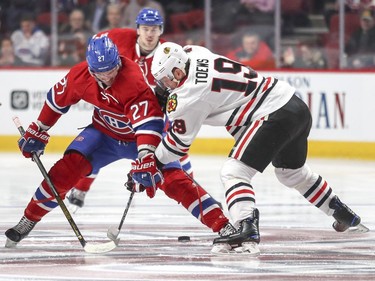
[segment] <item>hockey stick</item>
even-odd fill
[[[68,221],[84,250],[88,253],[98,253],[96,254],[102,253],[109,252],[117,247],[116,242],[112,241],[101,244],[92,245],[87,243],[77,226],[65,204],[58,193],[47,172],[45,168],[40,159],[36,153],[32,153],[32,159],[37,165],[49,187],[51,191],[55,197],[60,207]],[[22,137],[26,133],[22,126],[18,117],[13,117],[13,121]]]
[[[119,241],[118,238],[117,238],[120,232],[124,222],[129,209],[135,192],[136,191],[132,190],[129,198],[125,209],[119,225],[117,228],[114,226],[110,226],[110,227],[107,232],[107,237],[113,241]]]

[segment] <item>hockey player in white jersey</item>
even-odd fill
[[[257,172],[262,172],[271,162],[275,169],[275,173],[279,181],[288,187],[295,189],[312,204],[328,215],[334,218],[333,228],[337,231],[341,232],[360,224],[360,217],[340,201],[326,181],[318,174],[312,171],[306,163],[308,139],[312,121],[310,112],[305,103],[294,94],[295,89],[285,82],[271,77],[264,77],[249,67],[216,54],[201,46],[187,46],[183,48],[175,43],[167,42],[159,46],[154,56],[151,71],[156,80],[170,90],[166,108],[168,116],[173,123],[169,132],[156,149],[154,163],[145,163],[141,158],[133,164],[133,179],[146,186],[155,181],[159,166],[184,157],[203,124],[215,126],[224,126],[235,139],[235,144],[222,168],[220,176],[224,186],[225,196],[228,209],[237,231],[226,235],[222,235],[214,240],[212,251],[216,253],[247,252],[254,254],[259,253],[258,245],[260,241],[259,226],[259,213],[255,203],[255,193],[252,184],[252,179]]]

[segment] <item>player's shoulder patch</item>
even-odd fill
[[[168,113],[170,113],[176,110],[178,104],[177,101],[177,94],[173,94],[168,97],[166,109]]]

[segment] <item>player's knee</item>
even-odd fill
[[[80,154],[75,152],[70,152],[72,153],[65,154],[62,159],[56,162],[49,172],[49,176],[59,192],[67,191],[75,185],[79,179],[87,175],[92,171],[92,167],[90,163],[84,156]]]
[[[183,171],[180,169],[172,168],[174,169],[167,169],[163,170],[164,183],[162,184],[161,188],[167,196],[180,202],[179,194],[188,186],[186,183],[188,180]]]
[[[233,158],[230,158],[226,160],[226,161],[222,166],[220,174],[221,180],[226,188],[228,188],[228,182],[230,186],[233,181],[240,182],[245,182],[250,183],[257,172],[256,170],[250,167],[238,160]]]
[[[307,164],[306,164],[301,167],[302,168],[294,169],[275,168],[275,172],[276,176],[280,183],[290,188],[293,188],[298,189],[306,186],[316,181],[315,177],[316,177]]]

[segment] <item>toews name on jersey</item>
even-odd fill
[[[197,59],[196,62],[196,67],[195,80],[195,84],[204,83],[208,83],[208,78],[209,60],[207,59]]]

